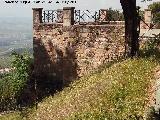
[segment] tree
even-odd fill
[[[137,31],[137,28],[139,28],[140,21],[139,16],[137,12],[136,4],[136,0],[120,0],[120,1],[123,11],[125,22],[125,52],[126,56],[133,57],[138,55],[139,47],[139,41],[138,39],[139,35],[139,31]]]
[[[124,20],[123,13],[121,13],[121,12],[117,10],[112,10],[114,9],[110,8],[108,10],[108,21],[123,21]]]
[[[151,4],[147,7],[150,7],[148,8],[152,10],[153,18],[153,22],[156,23],[160,23],[160,2],[153,2],[155,3]]]

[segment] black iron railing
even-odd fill
[[[99,18],[99,11],[95,11],[83,10],[85,11],[79,10],[75,10],[74,15],[74,17],[75,23],[82,22],[94,22],[98,20]],[[63,10],[46,10],[44,11],[43,12],[43,22],[46,23],[46,22],[48,23],[52,23],[56,22],[61,23],[63,22]]]
[[[118,12],[119,11],[112,12],[114,13],[110,12],[109,12],[106,10],[93,11],[87,10],[75,10],[74,13],[74,19],[75,23],[91,22],[104,21],[122,21],[123,19],[123,14]],[[47,10],[43,11],[43,22],[46,23],[63,23],[63,10],[61,9],[59,10]]]
[[[44,11],[43,12],[43,22],[45,23],[46,22],[51,23],[49,22],[53,23],[55,22],[62,23],[63,21],[63,11],[61,10],[46,10]]]
[[[74,14],[76,24],[78,22],[96,22],[99,18],[99,11],[95,11],[83,10],[85,11],[81,10],[75,10],[75,16]]]

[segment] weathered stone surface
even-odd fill
[[[93,71],[104,63],[109,62],[122,56],[124,52],[124,40],[123,42],[124,26],[117,26],[117,27],[104,24],[105,25],[97,25],[94,23],[88,23],[85,25],[73,25],[73,12],[74,8],[65,8],[63,11],[63,24],[58,23],[50,24],[46,23],[42,23],[41,14],[42,9],[34,9],[33,32],[34,61],[35,65],[34,71],[37,76],[42,76],[42,78],[47,77],[46,79],[50,78],[54,78],[59,80],[63,80],[64,85],[72,80],[87,74]]]
[[[36,74],[43,75],[49,75],[54,74],[58,78],[63,79],[64,83],[66,83],[71,80],[89,73],[103,64],[117,58],[122,56],[124,52],[124,42],[122,36],[124,32],[124,28],[122,26],[117,28],[105,25],[76,25],[64,27],[60,24],[45,24],[43,23],[37,26],[34,26],[34,48],[35,68]]]

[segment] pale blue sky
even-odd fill
[[[16,4],[6,4],[4,1],[6,0],[0,0],[0,17],[32,17],[32,8],[39,7],[43,7],[45,9],[60,9],[65,6],[73,6],[77,8],[75,9],[84,9],[82,10],[91,9],[93,10],[98,9],[106,9],[110,7],[117,9],[121,9],[120,0],[75,0],[78,2],[75,4],[70,4],[68,5],[60,3],[58,4],[55,3],[57,0],[51,0],[54,2],[51,4],[46,4],[48,3],[40,4],[20,4],[22,3]],[[160,1],[158,0],[152,0],[152,2],[139,2],[142,0],[137,0],[137,5],[141,6],[143,9],[148,7],[146,6],[154,1]],[[64,0],[58,0],[58,1],[62,2]],[[23,1],[21,0],[16,0],[19,1]],[[46,0],[44,1],[48,1],[50,0]],[[33,1],[35,0],[30,0]],[[39,0],[42,1],[44,0]]]

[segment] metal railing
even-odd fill
[[[115,21],[119,20],[119,17],[121,17],[119,14],[115,14],[113,17],[118,18],[116,19],[111,18],[109,19],[110,12],[109,14],[105,9],[104,11],[102,10],[97,11],[85,10],[75,10],[74,13],[74,22],[77,23],[90,22],[105,21]],[[47,10],[43,11],[43,22],[46,23],[63,23],[63,10],[61,9],[59,10]],[[116,15],[116,17],[114,16]]]
[[[95,21],[99,20],[99,11],[95,11],[83,10],[85,11],[81,10],[75,10],[75,12],[74,17],[76,18],[74,18],[76,23],[81,22],[97,22]]]
[[[58,23],[62,23],[63,21],[63,11],[61,10],[47,10],[43,11],[43,22],[46,23],[46,22],[51,23],[57,22]]]

